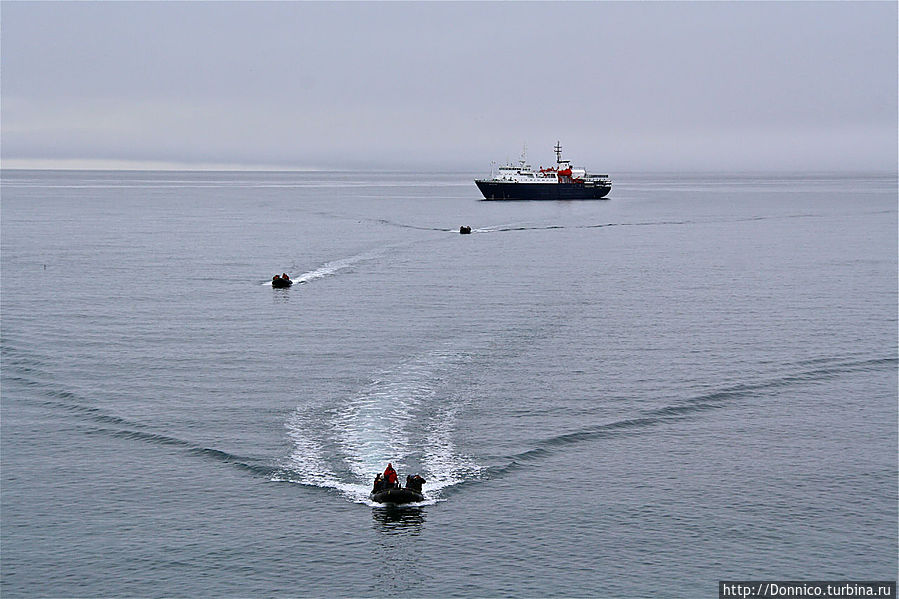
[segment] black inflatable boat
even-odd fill
[[[406,488],[398,487],[370,493],[370,497],[374,502],[389,504],[399,504],[420,502],[424,501],[424,497],[422,493]]]
[[[289,287],[294,283],[285,275],[282,277],[275,275],[272,280],[272,288],[285,288]]]
[[[370,497],[375,502],[387,504],[400,504],[421,502],[425,500],[422,491],[422,487],[426,480],[419,475],[411,476],[407,476],[405,487],[400,487],[396,482],[389,484],[385,481],[380,473],[376,478]]]

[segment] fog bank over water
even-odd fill
[[[416,169],[489,170],[490,161],[516,160],[525,142],[533,165],[550,163],[556,139],[574,162],[601,170],[895,170],[897,161],[897,5],[893,3],[599,3],[4,3],[2,7],[2,147],[3,168]]]

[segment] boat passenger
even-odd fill
[[[382,474],[378,473],[375,478],[372,492],[375,493],[381,491],[383,487],[384,481]]]
[[[414,492],[422,493],[422,487],[426,480],[421,476],[416,474],[415,476],[411,476],[407,477],[406,488]]]
[[[397,486],[397,475],[396,471],[392,468],[392,463],[388,463],[388,465],[385,470],[383,474],[385,480],[388,488],[391,488]]]
[[[286,273],[282,273],[282,278],[285,280],[290,280],[288,275]]]

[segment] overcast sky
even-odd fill
[[[128,166],[439,169],[489,170],[491,160],[516,159],[525,142],[533,165],[550,163],[555,140],[561,140],[567,157],[596,171],[805,169],[810,170],[896,170],[897,160],[897,2],[818,2],[343,3],[3,2],[0,6],[2,142],[0,149],[3,167]]]

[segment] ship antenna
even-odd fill
[[[554,148],[557,155],[557,164],[561,164],[561,146],[559,141],[557,141],[557,143]]]

